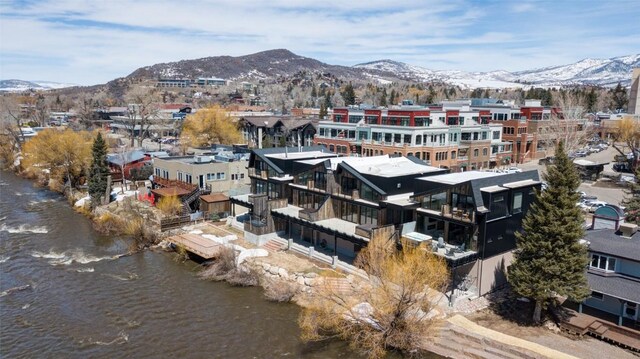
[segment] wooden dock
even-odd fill
[[[194,234],[182,234],[168,238],[167,240],[175,245],[184,247],[187,251],[197,255],[205,259],[209,259],[217,257],[218,253],[222,246],[223,245]]]

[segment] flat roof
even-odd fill
[[[483,192],[491,193],[503,191],[509,189],[501,186],[495,185],[494,186],[484,187],[480,189]]]
[[[315,159],[301,160],[296,162],[310,165],[315,165],[323,162],[326,161],[326,158],[313,158]]]
[[[452,173],[441,175],[430,176],[418,178],[420,180],[426,181],[446,184],[453,185],[477,179],[487,178],[506,175],[504,173],[488,172],[476,171],[468,171],[464,172]]]
[[[311,151],[299,152],[295,149],[292,148],[288,153],[283,152],[277,153],[265,154],[265,157],[281,159],[299,159],[320,158],[334,157],[337,155],[331,152]]]
[[[392,177],[416,174],[422,174],[439,171],[443,169],[424,164],[416,163],[405,157],[391,157],[387,154],[382,156],[360,157],[351,157],[343,158],[342,162],[347,164],[360,173],[365,174],[384,177]]]
[[[508,188],[512,188],[510,189],[524,187],[539,184],[542,182],[529,179],[525,180],[507,183],[506,183],[501,186]]]

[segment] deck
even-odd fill
[[[194,234],[183,234],[175,236],[166,239],[170,242],[176,245],[184,247],[187,251],[197,255],[205,259],[210,259],[216,257],[222,245],[213,241]]]
[[[613,323],[583,313],[579,313],[571,309],[565,308],[566,314],[560,321],[560,328],[567,331],[581,336],[587,334],[603,340],[640,353],[640,332],[626,327],[619,326]]]

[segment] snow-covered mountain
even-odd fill
[[[439,81],[470,88],[486,88],[524,87],[531,85],[541,86],[586,85],[615,86],[619,82],[626,86],[630,85],[631,70],[636,67],[640,67],[640,54],[632,55],[607,59],[585,59],[573,64],[557,66],[514,72],[503,71],[479,72],[468,72],[452,70],[433,70],[418,66],[390,60],[382,60],[355,65],[353,67],[378,73],[383,73],[410,81]],[[377,76],[373,73],[369,76],[374,78]]]
[[[44,81],[29,81],[13,79],[7,80],[0,80],[0,91],[11,92],[20,92],[32,89],[35,90],[47,90],[58,89],[76,86],[78,86],[74,84],[60,83],[56,82]]]

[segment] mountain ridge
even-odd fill
[[[625,55],[604,59],[586,58],[571,64],[550,66],[533,69],[517,71],[496,70],[484,72],[471,72],[459,70],[435,70],[390,59],[385,59],[360,63],[352,66],[332,65],[313,58],[298,55],[286,49],[273,49],[252,54],[239,56],[215,56],[161,63],[141,67],[124,77],[115,79],[107,83],[107,87],[121,87],[128,82],[140,80],[152,80],[160,78],[183,78],[216,77],[237,81],[256,81],[277,82],[283,79],[294,77],[302,72],[317,74],[319,78],[330,78],[347,81],[364,81],[384,84],[399,81],[448,83],[466,88],[506,88],[535,86],[540,87],[555,87],[581,85],[614,86],[620,83],[626,86],[630,86],[631,68],[640,67],[640,54]],[[0,80],[0,91],[23,91],[31,88],[41,90],[57,89],[77,85],[55,83],[40,81]]]

